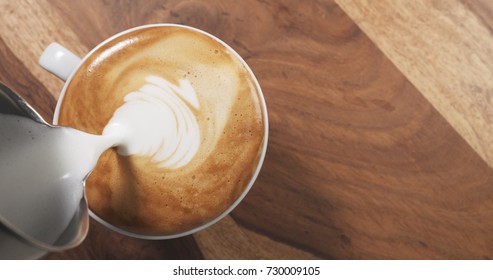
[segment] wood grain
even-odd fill
[[[399,69],[407,77],[487,163],[493,167],[493,125],[493,63],[492,59],[493,53],[492,19],[493,3],[489,1],[431,1],[427,0],[411,1],[370,1],[337,0],[338,3]]]
[[[30,70],[47,88],[53,95],[57,98],[62,86],[62,81],[54,81],[51,75],[38,66],[37,62],[40,54],[51,42],[55,41],[67,45],[70,43],[72,51],[78,55],[82,55],[88,52],[88,48],[81,44],[72,31],[66,28],[62,28],[65,24],[60,20],[57,12],[45,1],[34,1],[30,0],[17,2],[11,1],[0,1],[0,8],[3,12],[0,21],[2,25],[2,38],[6,44],[10,49]],[[20,41],[20,35],[23,35]]]
[[[470,110],[454,110],[453,118],[437,109],[442,102],[448,107],[453,97],[431,99],[419,85],[433,84],[430,79],[442,80],[446,73],[455,71],[451,63],[443,64],[443,57],[421,52],[414,55],[417,61],[427,61],[427,65],[415,62],[413,71],[407,72],[373,34],[384,35],[367,31],[372,25],[352,19],[333,1],[192,1],[12,1],[0,0],[0,8],[8,7],[9,15],[0,17],[0,79],[24,96],[48,117],[52,114],[61,83],[41,70],[35,64],[44,43],[58,40],[81,55],[112,34],[136,25],[157,22],[183,23],[208,31],[227,42],[242,55],[255,73],[264,92],[270,119],[270,138],[265,163],[257,181],[244,201],[224,220],[192,236],[168,241],[147,241],[121,236],[92,221],[89,236],[81,246],[69,251],[47,255],[47,259],[373,259],[472,259],[493,258],[493,188],[493,171],[470,144],[471,140],[457,127],[458,119],[465,118],[469,124]],[[429,29],[438,28],[442,33],[451,28],[483,28],[478,23],[464,22],[429,12]],[[491,22],[490,15],[455,1],[455,9],[474,14],[484,22]],[[402,46],[409,49],[427,48],[428,42],[417,37]],[[489,82],[471,78],[470,83],[485,90]],[[479,140],[489,137],[488,130],[474,130]],[[386,32],[412,32],[402,24]],[[391,7],[378,3],[381,13],[392,14]],[[482,117],[484,107],[474,107],[470,111]],[[464,67],[467,77],[482,74]],[[389,15],[383,25],[392,26],[396,20]],[[479,46],[492,38],[489,32],[483,40],[474,42]],[[457,45],[466,53],[468,44]],[[377,13],[368,8],[371,16]]]

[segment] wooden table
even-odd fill
[[[487,259],[493,257],[493,54],[493,4],[489,1],[424,1],[355,1],[351,0],[321,1],[110,1],[0,0],[0,79],[28,100],[47,120],[51,120],[62,83],[37,65],[37,60],[43,49],[52,41],[58,41],[82,56],[104,39],[122,30],[142,24],[165,22],[190,25],[214,34],[229,44],[243,56],[256,75],[263,89],[269,111],[270,135],[267,156],[258,180],[242,204],[229,216],[213,226],[192,236],[168,241],[145,241],[119,235],[92,221],[89,235],[82,245],[72,250],[46,255],[47,259],[396,259]]]

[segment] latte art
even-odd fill
[[[199,110],[199,102],[195,91],[188,80],[181,79],[178,86],[160,77],[150,76],[146,78],[147,83],[137,91],[127,94],[124,99],[125,103],[116,110],[112,118],[104,129],[103,134],[108,135],[112,134],[117,135],[120,140],[118,144],[118,153],[125,156],[132,155],[149,156],[159,167],[173,169],[179,168],[187,164],[194,156],[200,147],[200,132],[198,123],[192,109]]]

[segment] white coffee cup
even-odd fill
[[[184,232],[176,234],[153,236],[133,233],[115,226],[102,219],[90,211],[90,216],[107,227],[117,232],[130,236],[145,239],[167,239],[180,237],[194,233],[215,223],[224,217],[236,207],[246,195],[254,183],[262,166],[263,161],[266,153],[268,134],[268,118],[266,104],[259,84],[253,73],[246,63],[239,54],[221,40],[210,34],[198,29],[186,26],[174,24],[151,24],[132,28],[117,34],[102,42],[81,59],[65,48],[57,43],[53,43],[48,46],[39,59],[39,64],[44,68],[65,82],[58,101],[54,116],[54,124],[58,123],[61,105],[63,101],[67,88],[70,83],[72,78],[79,68],[81,64],[93,54],[97,50],[112,40],[127,33],[140,29],[158,26],[171,26],[185,28],[199,32],[223,44],[228,50],[232,54],[238,58],[253,78],[256,87],[259,93],[263,113],[264,125],[264,138],[260,160],[247,186],[241,195],[229,208],[216,218],[205,224]]]

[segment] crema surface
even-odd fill
[[[59,124],[69,126],[94,134],[120,134],[120,146],[104,152],[86,184],[86,192],[90,208],[99,217],[115,226],[137,234],[160,235],[170,235],[188,231],[213,220],[229,208],[243,193],[259,163],[265,138],[264,114],[260,94],[254,79],[241,61],[222,44],[204,34],[187,28],[172,26],[161,26],[135,30],[115,38],[97,49],[82,65],[68,84],[60,109]]]

